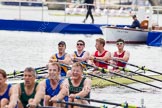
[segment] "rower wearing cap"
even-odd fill
[[[116,44],[118,51],[115,51],[112,58],[114,60],[113,63],[117,66],[124,67],[127,65],[124,63],[118,61],[121,61],[128,62],[130,55],[130,53],[128,51],[124,50],[125,41],[122,39],[118,39],[116,42]],[[114,68],[113,69],[113,70],[119,72],[119,70]]]
[[[66,48],[66,43],[64,41],[60,41],[58,44],[58,53],[56,53],[53,55],[52,56],[49,61],[50,62],[57,62],[69,65],[70,63],[71,65],[71,59],[70,55],[65,52]],[[66,76],[67,68],[68,67],[61,66],[61,76]]]

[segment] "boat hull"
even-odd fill
[[[102,31],[102,32],[105,38],[107,43],[115,43],[117,39],[121,38],[121,39],[125,40],[126,43],[139,44],[147,43],[146,42],[148,34],[148,31],[143,30],[131,29],[111,27],[103,26],[101,27]]]

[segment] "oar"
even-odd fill
[[[133,73],[144,77],[152,79],[157,81],[162,82],[162,80],[157,79],[149,76],[138,73],[137,73],[126,68],[117,66],[106,62],[100,60],[94,59],[96,61],[109,65],[118,69],[122,71]]]
[[[141,92],[147,92],[145,91],[131,87],[132,86],[125,85],[112,80],[104,78],[100,76],[95,75],[90,73],[85,73],[87,74],[94,77],[105,80],[106,81],[108,81],[119,85],[122,86],[135,90]],[[65,64],[61,64],[69,68],[71,68],[71,67]],[[90,64],[90,66],[91,66],[91,65]]]
[[[12,75],[8,76],[7,78],[16,78],[18,76],[23,76],[24,73],[18,73],[20,74]],[[42,70],[43,71],[38,71],[37,74],[43,74],[48,73],[46,71]]]
[[[30,108],[65,108],[63,107],[59,107],[47,106],[38,106],[40,105],[37,106],[28,104],[27,103],[26,108],[32,107]]]
[[[162,75],[162,73],[160,72],[155,71],[147,68],[144,66],[140,66],[129,63],[121,60],[113,59],[114,61],[118,61],[125,64],[138,68],[141,70],[148,71],[158,74]]]
[[[65,104],[70,105],[82,107],[89,108],[107,108],[105,105],[100,107],[96,106],[89,105],[76,103],[72,102],[68,102],[60,101],[53,101],[53,102]]]
[[[130,105],[127,103],[120,104],[118,103],[110,102],[98,100],[94,99],[86,98],[82,98],[78,96],[74,98],[77,98],[75,99],[85,100],[93,102],[96,102],[106,104],[118,106],[120,106],[125,108],[142,108],[134,105]],[[126,106],[127,106],[128,107],[126,107]]]
[[[116,74],[115,75],[123,77],[137,82],[151,86],[159,89],[162,89],[162,88],[148,83],[143,82],[139,80],[137,80],[133,78],[128,77],[121,74],[115,72],[111,72],[110,70],[99,67],[94,66],[84,62],[82,62],[83,64],[93,67],[102,71],[108,72],[112,74]]]
[[[12,73],[7,74],[7,76],[14,75],[15,77],[15,75],[24,73],[24,71],[15,71]],[[48,69],[44,66],[45,67],[41,67],[35,68],[36,72],[38,72],[43,71]]]

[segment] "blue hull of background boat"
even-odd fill
[[[102,26],[106,26],[106,24],[84,24],[72,23],[56,22],[40,21],[21,20],[8,20],[0,19],[0,25],[1,23],[0,30],[7,30],[24,31],[41,32],[50,32],[61,33],[78,34],[102,34],[102,32],[100,28]],[[128,26],[130,25],[117,25],[117,27],[121,27]]]
[[[8,5],[19,6],[32,6],[41,7],[42,5],[42,3],[37,3],[23,2],[0,2],[4,5]]]

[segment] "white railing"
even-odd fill
[[[0,6],[0,12],[2,12],[4,10],[5,12],[1,14],[1,15],[7,16],[11,13],[15,13],[13,12],[19,13],[15,16],[13,15],[9,16],[13,18],[6,18],[9,19],[16,19],[20,20],[23,19],[27,20],[29,19],[23,16],[25,16],[32,15],[30,16],[35,16],[34,20],[47,21],[57,21],[59,18],[59,21],[68,22],[72,20],[68,20],[70,16],[68,15],[70,14],[75,15],[73,14],[81,14],[83,18],[81,19],[84,19],[86,12],[85,5],[92,5],[90,4],[81,4],[77,3],[61,2],[48,2],[39,0],[37,1],[32,1],[18,0],[20,1],[14,0],[1,0],[1,2],[7,1],[8,2],[10,1],[15,2],[19,2],[20,4],[19,6],[18,7],[4,6]],[[106,16],[106,22],[103,23],[109,23],[109,17],[114,16],[124,16],[131,17],[131,15],[136,14],[137,14],[137,9],[140,8],[136,5],[120,5],[104,4],[100,5],[97,2],[93,4],[95,7],[95,11],[94,9],[93,14],[96,16],[94,17],[102,16]],[[47,8],[47,4],[51,4],[64,5],[65,10],[61,11],[53,10],[48,10]],[[42,7],[24,7],[20,5],[24,2],[35,3],[42,3]],[[154,6],[153,5],[152,10],[156,10],[158,14],[162,9],[162,7],[160,6]],[[151,16],[149,7],[145,7],[147,14]],[[54,14],[54,17],[50,16],[51,13],[59,13],[60,15],[61,16]],[[157,16],[157,23],[159,23],[159,13]],[[8,12],[10,8],[11,9],[10,11],[8,14],[6,10],[8,10]],[[3,16],[1,16],[0,19],[3,19]],[[71,12],[67,12],[71,10],[69,9],[73,10]],[[77,12],[75,13],[74,11],[78,11],[78,13]],[[78,7],[83,7],[81,8],[76,8]],[[73,7],[69,7],[73,5]],[[31,20],[33,19],[28,18]],[[75,21],[78,22],[78,21],[79,20]],[[129,8],[130,10],[127,9]],[[3,9],[1,9],[2,7]],[[101,9],[102,7],[102,11]],[[74,21],[73,19],[72,21]],[[82,22],[81,20],[80,22]]]

